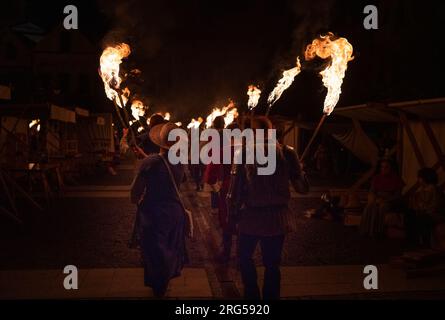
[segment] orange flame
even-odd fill
[[[297,66],[291,69],[284,71],[282,77],[278,82],[276,86],[270,94],[268,98],[268,101],[269,107],[276,103],[280,98],[284,91],[289,88],[292,84],[295,78],[301,71],[301,66],[299,56],[297,59]]]
[[[129,45],[125,43],[122,43],[115,46],[110,46],[105,49],[102,54],[100,58],[100,75],[104,83],[105,91],[106,94],[109,99],[116,102],[119,106],[119,107],[123,108],[120,101],[119,101],[117,93],[114,89],[119,89],[123,79],[119,75],[120,69],[120,65],[123,59],[129,56],[131,52]],[[127,87],[128,95],[124,94],[122,98],[124,105],[128,101],[129,91]]]
[[[258,104],[261,94],[261,90],[257,87],[253,85],[250,85],[248,88],[247,95],[249,96],[248,105],[249,110],[253,110]]]
[[[238,109],[233,107],[227,111],[224,118],[225,123],[225,127],[227,127],[234,122],[234,121],[238,116],[239,115],[237,110]]]
[[[323,59],[331,58],[332,60],[329,66],[319,74],[322,76],[324,85],[328,90],[324,105],[324,113],[330,115],[333,111],[339,100],[341,93],[341,88],[348,64],[348,62],[353,60],[353,46],[344,38],[335,39],[333,33],[329,33],[325,36],[320,36],[320,38],[313,41],[312,44],[308,45],[305,52],[305,59],[308,61],[313,59],[317,56]]]
[[[238,115],[238,112],[233,101],[229,101],[231,102],[226,106],[221,108],[214,108],[207,118],[206,119],[206,128],[210,128],[213,124],[213,122],[216,118],[220,116],[224,116],[225,126],[226,127],[232,123]]]
[[[199,128],[199,127],[203,121],[203,120],[200,116],[196,121],[193,117],[191,121],[187,126],[187,129],[192,129],[192,128],[196,129]]]
[[[34,127],[34,126],[38,126],[36,128],[37,132],[40,132],[40,119],[36,119],[32,120],[29,124],[29,127],[30,129]]]
[[[140,120],[140,117],[143,117],[145,114],[147,107],[145,106],[144,105],[142,101],[138,100],[133,100],[132,102],[131,109],[132,115],[136,120]]]

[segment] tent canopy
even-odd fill
[[[60,122],[75,123],[76,121],[76,113],[73,111],[65,108],[50,104],[6,104],[4,105],[0,105],[0,115],[5,116],[9,116],[16,117],[24,119],[39,119],[41,118],[62,121]]]
[[[441,98],[437,99],[423,100],[386,104],[378,103],[373,103],[335,109],[332,116],[339,116],[354,119],[363,122],[398,122],[399,120],[398,113],[401,111],[411,115],[413,115],[426,120],[441,120],[445,119],[445,98]]]
[[[418,170],[423,167],[430,167],[435,169],[439,176],[441,182],[445,181],[445,97],[440,99],[422,100],[406,102],[386,104],[370,104],[336,109],[332,115],[349,118],[354,122],[388,123],[390,125],[396,125],[403,129],[397,143],[397,147],[401,158],[402,175],[406,185],[406,191],[411,191],[416,187]],[[371,153],[370,140],[367,148],[363,148],[365,140],[364,136],[358,134],[351,130],[349,134],[344,136],[333,135],[355,154],[366,153]]]

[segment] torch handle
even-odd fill
[[[125,120],[128,125],[128,128],[129,130],[134,143],[136,144],[136,136],[134,132],[132,127],[129,122],[129,116],[127,111],[125,107],[127,107],[126,106],[123,101],[122,96],[119,91],[116,90],[116,92],[117,94],[122,107],[122,109],[124,112]]]
[[[127,128],[127,125],[123,119],[120,113],[120,112],[119,108],[115,100],[113,100],[113,103],[115,107],[115,110],[117,114],[123,128]]]
[[[312,136],[303,153],[300,159],[300,161],[304,162],[303,161],[307,155],[308,152],[310,148],[318,134],[320,130],[328,115],[326,114],[324,114],[320,120]]]

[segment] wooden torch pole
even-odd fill
[[[303,153],[300,159],[300,161],[304,162],[303,161],[307,155],[310,148],[319,132],[323,124],[327,118],[329,116],[326,114],[324,114],[320,120],[312,136]]]
[[[123,101],[122,96],[118,91],[119,90],[115,90],[118,96],[123,112],[124,110],[125,121],[128,125],[128,127],[127,127],[129,130],[134,144],[136,144],[136,136],[129,122],[129,116],[127,111],[125,108],[126,106]]]

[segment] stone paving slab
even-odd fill
[[[131,185],[117,185],[113,186],[101,185],[93,185],[89,186],[87,185],[83,185],[81,186],[69,186],[64,188],[65,193],[66,192],[79,191],[130,191],[131,187]]]
[[[388,265],[381,265],[377,266],[379,272],[378,277],[379,289],[369,291],[364,289],[363,282],[366,275],[362,274],[364,266],[354,265],[349,266],[326,266],[304,267],[281,267],[281,274],[282,281],[281,286],[281,294],[283,298],[295,298],[333,296],[349,296],[367,294],[376,294],[420,292],[444,292],[445,299],[445,276],[439,277],[409,279],[402,270],[393,268]],[[262,286],[264,269],[263,267],[257,267],[259,284]],[[235,282],[242,293],[242,284],[239,276]]]
[[[102,269],[79,269],[79,290],[64,290],[63,281],[66,275],[60,270],[6,270],[0,272],[0,299],[113,299],[117,298],[130,299],[149,299],[154,297],[150,288],[146,288],[143,284],[143,268],[104,268]],[[201,268],[185,268],[181,276],[171,281],[167,294],[167,298],[176,299],[211,299],[212,295],[205,269]]]
[[[129,191],[122,191],[75,191],[65,192],[63,195],[64,198],[127,198],[128,200],[129,196],[130,198]]]
[[[149,299],[153,298],[152,290],[143,286],[143,268],[104,268],[79,270],[79,290],[64,290],[63,285],[64,275],[61,270],[6,270],[0,272],[0,299],[113,299],[117,298],[130,299]],[[333,266],[311,267],[282,267],[282,299],[298,299],[310,297],[314,298],[327,296],[336,297],[373,294],[371,295],[399,294],[421,292],[445,292],[445,277],[408,279],[403,271],[386,265],[379,265],[379,289],[375,291],[368,291],[363,288],[363,266]],[[211,299],[212,295],[205,269],[201,268],[185,268],[181,277],[172,280],[168,291],[167,298],[176,299]],[[262,285],[264,268],[258,267],[259,284]],[[242,293],[242,285],[238,276],[237,285]]]

